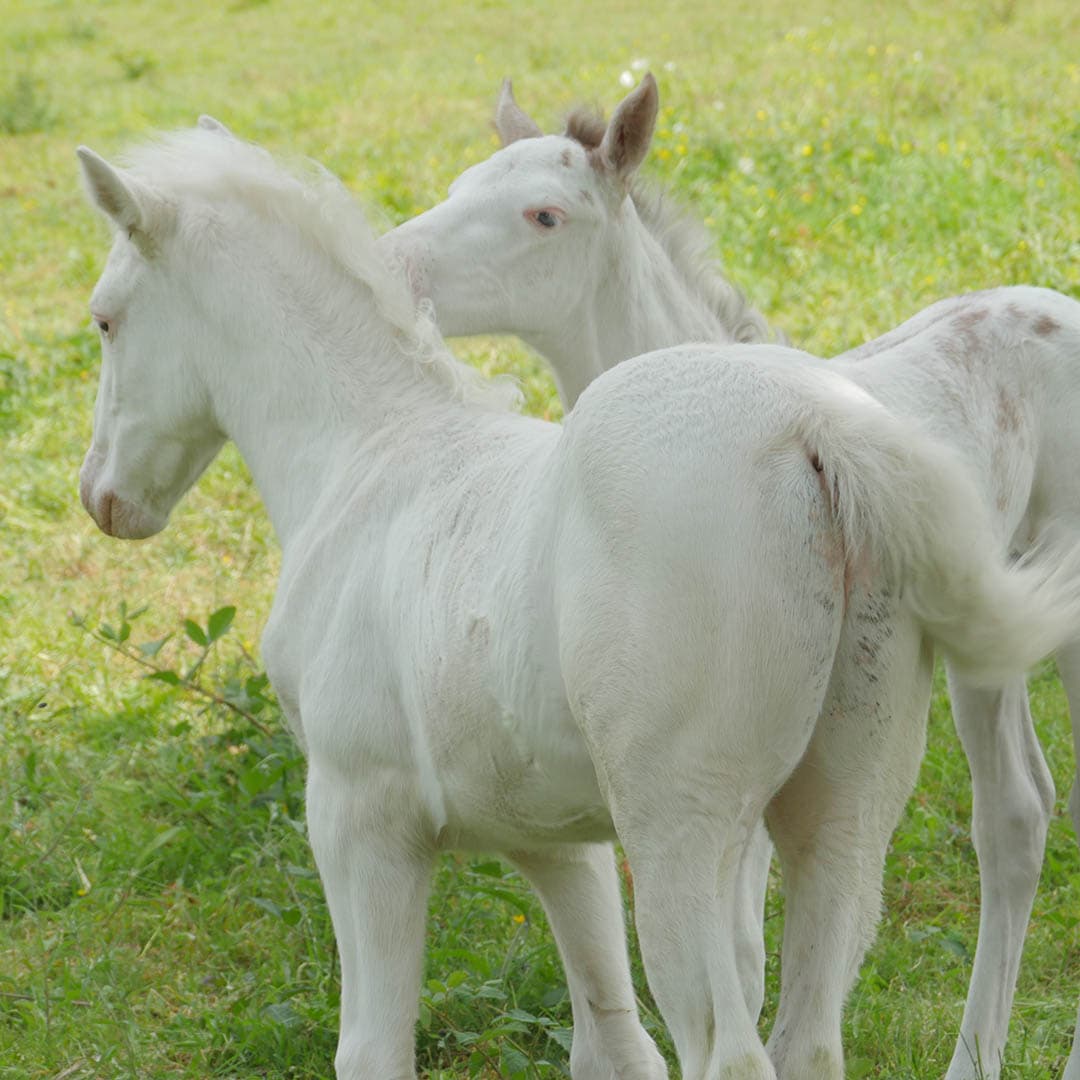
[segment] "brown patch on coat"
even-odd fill
[[[563,167],[570,168],[572,164],[572,155],[570,150],[566,149],[561,153],[560,161]]]
[[[987,308],[974,308],[963,312],[955,317],[954,324],[958,330],[965,331],[971,331],[980,322],[986,319],[989,313]]]
[[[978,350],[977,342],[972,344],[970,332],[943,339],[939,344],[940,355],[953,365],[964,370],[969,375],[973,372],[974,364],[974,355]]]
[[[1059,323],[1050,316],[1044,313],[1035,321],[1033,329],[1036,334],[1041,337],[1045,337],[1049,336],[1061,328]]]
[[[998,394],[996,421],[997,429],[1003,433],[1015,433],[1021,428],[1021,414],[1017,403],[1013,397],[1008,394],[1004,387],[1000,387]]]
[[[953,364],[961,368],[969,374],[973,373],[976,359],[983,354],[985,343],[976,327],[990,316],[988,309],[981,307],[968,307],[953,316],[950,326],[954,334],[950,337],[940,341],[939,346],[942,355]]]

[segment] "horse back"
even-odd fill
[[[1080,303],[1048,289],[1008,287],[949,298],[929,307],[890,332],[830,361],[846,376],[875,396],[891,411],[911,420],[958,451],[966,460],[988,506],[992,508],[1002,541],[1022,550],[1049,520],[1071,519],[1080,528],[1080,475],[1076,468],[1080,445],[1075,418],[1080,412]]]

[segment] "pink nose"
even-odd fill
[[[93,493],[93,485],[84,478],[80,483],[80,499],[85,509],[103,533],[109,536],[116,536],[114,521],[119,500],[113,491],[106,491],[95,497]]]
[[[107,491],[99,499],[93,516],[99,527],[106,535],[115,537],[114,517],[118,502],[117,498],[113,492]]]
[[[92,448],[87,454],[80,472],[79,494],[82,505],[101,530],[108,536],[130,540],[146,538],[160,532],[167,520],[167,516],[118,495],[113,487],[106,487],[98,482],[101,478],[104,456]]]
[[[161,531],[168,519],[122,498],[111,490],[107,490],[91,500],[87,510],[103,533],[111,537],[130,540],[145,539]]]

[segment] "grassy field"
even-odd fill
[[[731,0],[727,4],[602,2],[560,10],[544,3],[486,0],[450,5],[237,0],[220,5],[0,0],[0,805],[0,1078],[328,1077],[336,1031],[337,975],[331,931],[303,832],[302,765],[258,679],[258,637],[277,571],[275,544],[241,461],[227,450],[157,539],[130,546],[100,536],[78,506],[75,476],[89,437],[98,351],[85,306],[108,242],[78,189],[73,147],[82,141],[109,155],[151,129],[187,124],[206,111],[271,148],[312,155],[339,173],[375,213],[392,224],[437,201],[458,171],[493,150],[489,111],[501,76],[513,74],[519,101],[549,127],[579,98],[611,106],[647,65],[661,80],[662,118],[647,172],[701,211],[733,276],[799,345],[829,355],[885,330],[938,297],[969,289],[1025,281],[1080,295],[1080,9],[1073,0],[866,4],[859,0]],[[882,929],[847,1009],[848,1076],[928,1079],[943,1075],[957,1029],[974,947],[978,905],[966,768],[941,694],[935,699],[925,768],[889,855]],[[430,1077],[565,1076],[570,1013],[558,963],[539,909],[515,876],[487,858],[446,859],[434,895],[418,1054]],[[1059,798],[1015,1010],[1006,1077],[1057,1080],[1070,1046],[1080,977],[1080,855]],[[519,373],[531,412],[559,417],[552,385],[535,361],[511,342],[462,342],[462,351],[487,370]],[[1059,791],[1067,793],[1073,770],[1064,700],[1051,666],[1033,677],[1034,708]],[[257,716],[242,716],[117,654],[117,645],[178,677],[188,675]],[[780,900],[770,901],[770,990],[763,1026],[775,1008]],[[219,643],[205,647],[208,616],[231,604],[238,613]],[[641,979],[645,1015],[671,1054]]]

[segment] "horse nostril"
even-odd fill
[[[107,535],[114,536],[113,520],[115,503],[115,493],[108,491],[102,495],[98,508],[97,522],[102,531]]]

